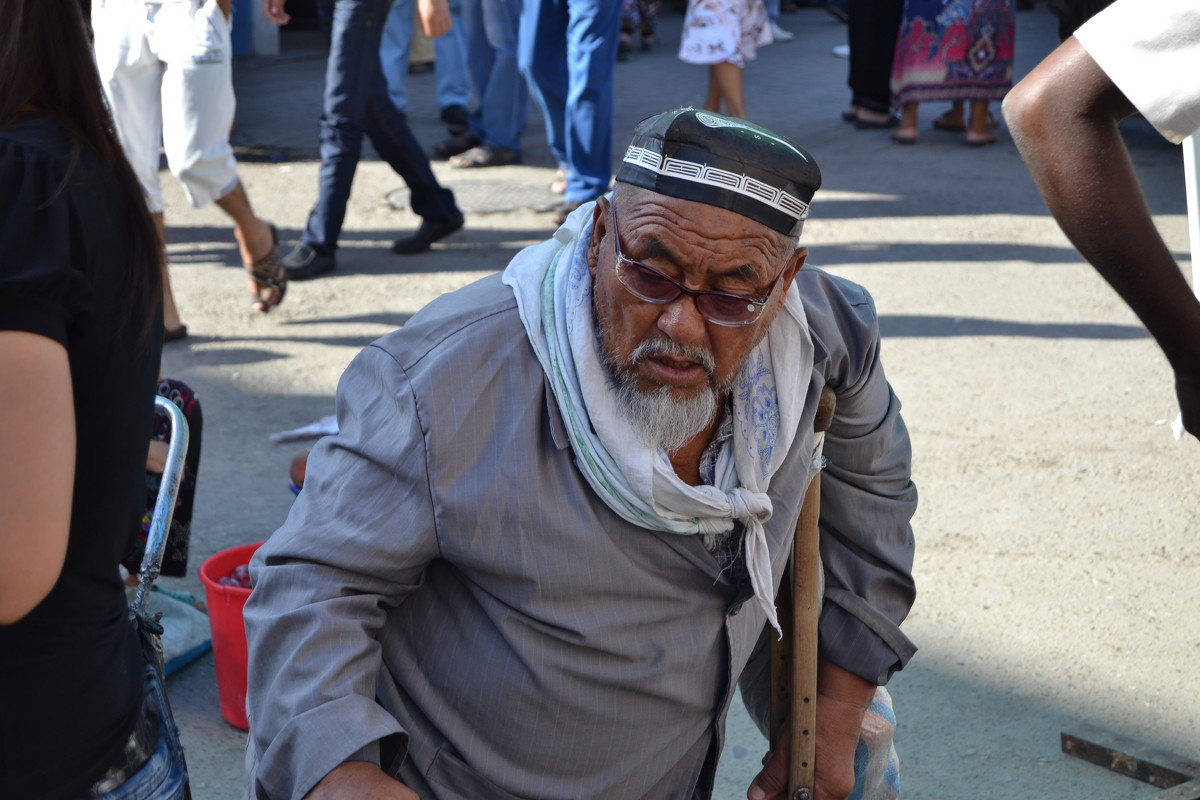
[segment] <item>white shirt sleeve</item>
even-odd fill
[[[1156,129],[1172,142],[1178,143],[1200,128],[1200,4],[1195,0],[1118,0],[1109,7],[1090,19],[1076,31],[1075,37],[1113,82]]]

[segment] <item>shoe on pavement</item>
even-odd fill
[[[770,24],[772,35],[775,42],[790,42],[795,38],[795,34],[792,33],[783,29],[775,22],[771,20]]]
[[[503,148],[481,144],[457,155],[449,157],[449,165],[454,168],[477,168],[513,165],[522,163],[520,154]]]
[[[331,251],[323,253],[308,244],[300,243],[292,251],[282,258],[286,279],[296,281],[301,281],[317,277],[333,271],[336,267],[336,257],[335,252]]]
[[[464,223],[464,218],[460,213],[458,216],[442,219],[423,219],[417,231],[410,236],[396,241],[392,247],[392,252],[401,255],[415,254],[429,250],[433,243],[461,229]]]
[[[469,110],[461,104],[453,104],[441,109],[440,118],[447,126],[447,131],[451,137],[456,137],[469,132],[470,124],[470,117]]]
[[[446,160],[454,156],[467,151],[482,144],[482,141],[468,130],[460,134],[451,135],[445,140],[436,144],[432,151],[432,158],[439,160]]]

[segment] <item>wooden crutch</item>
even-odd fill
[[[790,800],[811,800],[815,795],[815,737],[817,677],[820,556],[819,546],[820,472],[816,472],[808,487],[802,503],[792,552],[776,600],[778,617],[783,634],[782,640],[772,636],[770,680],[771,684],[770,715],[771,746],[774,748],[784,723],[789,722],[791,737],[789,779],[786,797]],[[832,389],[827,385],[822,391],[814,423],[818,441],[815,456],[819,456],[823,442],[822,434],[831,425],[837,400]]]

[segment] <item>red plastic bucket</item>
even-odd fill
[[[245,731],[249,726],[245,709],[248,664],[247,645],[243,617],[243,607],[252,590],[218,583],[219,579],[230,575],[237,566],[249,562],[253,554],[262,543],[252,543],[216,552],[200,565],[199,576],[205,587],[212,638],[212,644],[221,714],[227,722]]]

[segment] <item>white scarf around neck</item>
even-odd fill
[[[770,559],[763,524],[770,518],[773,508],[766,489],[794,442],[805,403],[813,362],[813,347],[798,288],[790,286],[783,306],[760,343],[751,351],[732,388],[733,436],[717,456],[715,486],[692,486],[678,478],[663,448],[642,443],[622,415],[601,359],[593,317],[592,282],[585,254],[590,240],[593,202],[578,209],[549,241],[522,250],[504,271],[502,281],[513,289],[526,333],[550,382],[581,470],[594,490],[615,513],[632,524],[652,530],[681,534],[723,533],[732,529],[736,519],[745,526],[745,559],[754,594],[772,627],[780,631],[774,606]]]

